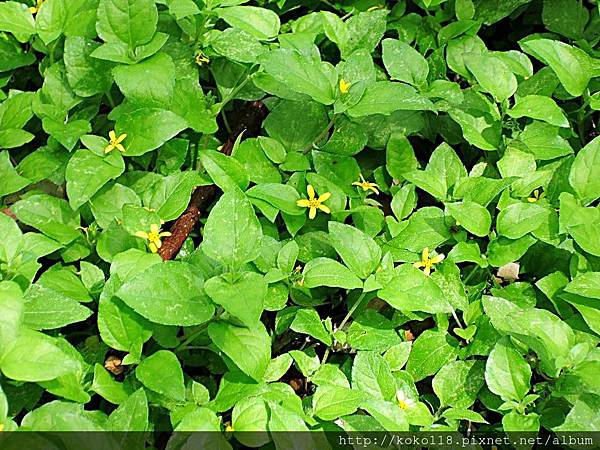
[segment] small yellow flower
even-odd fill
[[[406,410],[410,409],[416,405],[416,402],[412,399],[408,398],[405,393],[401,390],[397,390],[396,394],[396,398],[398,405],[402,410]]]
[[[136,231],[135,236],[148,240],[148,246],[152,253],[157,253],[162,245],[161,238],[164,237],[171,236],[171,232],[161,232],[158,224],[151,224],[149,233],[142,231]]]
[[[200,66],[201,66],[205,63],[209,63],[210,62],[209,58],[200,51],[196,54],[195,58],[195,62]]]
[[[0,432],[4,431],[4,425],[0,423]]]
[[[356,181],[352,183],[352,185],[359,186],[365,191],[371,190],[373,192],[378,195],[379,193],[377,184],[369,182],[365,180],[362,174],[360,174],[360,181]]]
[[[235,431],[233,426],[229,424],[227,424],[225,428],[225,432],[227,433],[231,433],[231,432]]]
[[[540,193],[539,189],[535,189],[533,192],[532,197],[530,197],[526,200],[531,203],[532,203],[536,202],[541,199],[545,196],[545,193],[543,192]]]
[[[437,255],[432,258],[429,258],[429,250],[427,247],[422,250],[422,257],[421,261],[413,263],[414,267],[419,268],[424,268],[423,271],[426,275],[430,275],[431,271],[435,264],[440,263],[446,256],[442,254]]]
[[[348,93],[351,86],[351,84],[350,82],[346,82],[344,79],[340,79],[339,84],[339,89],[342,94],[344,94]]]
[[[31,14],[35,14],[38,13],[43,3],[43,0],[37,0],[35,6],[29,7],[29,11]]]
[[[127,136],[127,134],[121,134],[121,135],[117,137],[115,132],[116,131],[112,130],[109,133],[109,143],[106,147],[104,151],[107,153],[111,152],[112,150],[116,148],[121,152],[125,152],[125,148],[124,147],[121,143]]]
[[[297,200],[297,206],[309,208],[309,218],[314,219],[316,215],[318,209],[330,215],[330,209],[322,203],[331,197],[331,193],[327,192],[318,197],[319,198],[315,197],[315,192],[314,188],[310,185],[307,186],[308,199],[303,199]]]

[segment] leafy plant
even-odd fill
[[[291,447],[283,431],[583,431],[600,429],[600,141],[597,129],[600,105],[600,9],[597,1],[553,0],[363,0],[310,2],[302,0],[30,0],[0,2],[0,368],[0,430],[212,431],[203,446]],[[173,435],[168,448],[183,448],[186,435]],[[143,444],[137,434],[121,442]]]

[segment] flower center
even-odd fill
[[[317,199],[315,198],[313,199],[309,199],[309,208],[317,208],[319,207],[321,202]]]
[[[151,231],[148,235],[148,240],[151,242],[156,242],[160,240],[160,237],[158,232]]]
[[[410,407],[410,405],[406,402],[402,400],[398,400],[398,404],[401,409],[404,410],[408,410]]]

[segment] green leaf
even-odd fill
[[[67,244],[82,236],[77,228],[80,226],[80,215],[73,210],[66,201],[46,194],[35,194],[27,197],[12,205],[11,209],[20,221],[41,231],[49,237],[63,244]]]
[[[178,172],[160,179],[150,187],[144,198],[144,203],[156,210],[160,218],[164,221],[174,220],[180,216],[188,206],[193,189],[202,181],[194,171],[185,171],[183,172]]]
[[[275,37],[279,33],[280,23],[279,15],[269,9],[252,6],[232,6],[225,8],[220,8],[216,10],[218,16],[230,25],[251,34],[259,39],[269,39]]]
[[[3,350],[0,366],[2,373],[8,378],[19,381],[38,382],[51,380],[78,369],[79,363],[73,359],[58,346],[56,340],[39,332],[22,328],[18,336],[8,348]]]
[[[188,326],[201,324],[207,321],[213,316],[214,308],[209,302],[202,289],[203,281],[188,263],[169,261],[162,264],[154,264],[124,283],[116,293],[128,306],[141,315],[154,322],[166,325],[175,325]]]
[[[378,291],[378,296],[387,302],[396,309],[404,312],[415,311],[422,311],[432,313],[451,312],[452,308],[446,299],[442,291],[434,281],[420,270],[414,267],[410,264],[404,264],[394,271],[393,277],[387,282],[383,288]]]
[[[27,41],[31,35],[35,33],[35,23],[33,17],[29,11],[27,6],[23,3],[11,1],[7,1],[0,4],[0,31],[6,31],[12,33],[18,39],[23,42]]]
[[[500,235],[513,239],[518,239],[535,230],[541,226],[548,213],[546,209],[538,205],[530,203],[522,203],[518,202],[510,205],[500,211],[497,218],[497,230]]]
[[[103,156],[99,156],[86,149],[76,151],[69,161],[65,173],[67,193],[71,208],[76,210],[89,200],[109,181],[116,178],[124,172],[125,166],[123,159],[119,152],[113,151],[107,155]]]
[[[441,405],[464,409],[468,409],[475,401],[480,390],[484,384],[484,361],[468,360],[466,361],[454,361],[447,364],[439,370],[433,379],[432,384],[433,389],[440,400]]]
[[[494,393],[498,395],[505,401],[513,401],[520,402],[530,390],[531,369],[523,357],[512,345],[508,339],[501,339],[494,347],[486,363],[485,374],[485,378],[488,388]]]
[[[227,156],[219,152],[211,150],[200,151],[200,160],[204,168],[208,173],[216,185],[220,187],[225,192],[229,190],[239,189],[246,190],[249,183],[249,179],[245,169],[236,159]]]
[[[253,379],[258,382],[262,381],[264,375],[271,360],[271,339],[263,324],[259,322],[257,325],[252,328],[239,327],[225,322],[212,322],[208,328],[208,333],[214,344],[238,366],[242,371]],[[243,347],[244,351],[240,351]]]
[[[511,109],[507,111],[508,115],[514,118],[528,117],[546,122],[552,125],[560,127],[569,127],[569,122],[561,109],[552,98],[540,95],[530,95],[518,98],[516,103]]]
[[[262,230],[254,212],[252,205],[242,192],[235,189],[224,194],[211,211],[204,229],[204,239],[202,247],[206,255],[231,268],[237,268],[248,262],[252,261],[258,257],[260,252],[260,243],[262,236]]]
[[[307,56],[307,55],[297,50],[288,48],[281,48],[271,51],[262,57],[262,64],[265,71],[276,79],[294,91],[302,94],[306,94],[316,101],[323,104],[328,105],[333,103],[336,83],[336,77],[334,69],[329,63],[323,62],[316,58]]]
[[[176,72],[174,62],[170,56],[162,52],[154,55],[136,64],[128,65],[120,65],[114,68],[112,72],[115,81],[121,91],[128,100],[139,107],[155,107],[159,108],[168,106],[172,100],[175,84],[175,78]]]
[[[150,0],[101,0],[98,9],[98,20],[96,26],[99,35],[105,42],[112,43],[122,43],[127,44],[131,50],[140,45],[148,43],[152,38],[156,30],[158,19],[158,13],[154,1]]]
[[[106,62],[92,57],[91,53],[101,45],[92,40],[79,36],[70,36],[65,39],[64,48],[64,59],[67,78],[70,86],[76,94],[83,97],[87,97],[108,91],[112,85],[113,81],[110,72],[112,64]]]
[[[407,363],[406,370],[416,382],[426,377],[434,374],[446,364],[456,359],[458,352],[456,340],[444,332],[439,331],[425,330],[413,343],[413,348],[411,352]]]
[[[299,333],[307,334],[324,343],[328,346],[332,344],[332,338],[325,328],[317,312],[313,309],[299,309],[296,314],[290,328],[291,329]]]
[[[574,96],[580,96],[584,91],[591,77],[591,66],[590,57],[582,50],[559,41],[543,38],[527,39],[520,42],[520,46],[528,53],[546,63],[553,70],[563,86],[568,93]]]
[[[434,110],[433,104],[426,98],[422,96],[412,87],[405,84],[385,81],[381,81],[368,85],[363,96],[357,104],[348,109],[348,114],[352,117],[359,117],[376,114],[382,114],[387,115],[399,110],[419,111],[424,110]]]
[[[468,201],[462,201],[464,202],[450,203],[446,204],[447,209],[457,222],[457,223],[471,233],[477,236],[482,237],[487,236],[490,230],[491,222],[491,217],[488,210],[477,203]]]
[[[388,364],[385,359],[375,352],[361,352],[357,353],[352,366],[352,388],[378,399],[390,401],[395,399],[396,391],[396,382]]]
[[[487,54],[480,54],[474,53],[463,56],[467,68],[471,71],[483,89],[492,94],[497,102],[501,102],[512,96],[515,92],[518,86],[516,78],[508,66],[500,59],[494,56]]]
[[[136,369],[136,376],[145,387],[178,402],[183,402],[185,399],[185,389],[183,372],[179,361],[176,355],[170,351],[160,350],[142,360],[142,361]]]
[[[147,398],[143,388],[140,388],[132,394],[115,410],[110,414],[108,421],[112,431],[135,432],[139,432],[146,431],[148,427],[148,416],[149,414]]]
[[[331,243],[341,257],[345,264],[358,276],[363,279],[367,278],[378,267],[381,257],[381,249],[377,243],[368,235],[354,227],[337,222],[329,222],[328,225]]]
[[[27,186],[31,183],[28,179],[21,176],[19,174],[15,169],[10,161],[10,157],[8,151],[4,151],[0,153],[0,197],[16,192]]]
[[[11,281],[2,281],[0,284],[0,309],[4,312],[0,319],[0,361],[3,354],[17,338],[20,329],[23,323],[23,313],[24,309],[21,289],[17,284]]]
[[[429,73],[429,66],[426,60],[417,50],[400,40],[384,39],[382,42],[382,55],[384,64],[392,79],[408,83],[418,87],[425,84]]]
[[[252,272],[244,272],[239,274],[225,274],[218,277],[214,277],[206,281],[204,288],[208,296],[217,304],[222,306],[227,312],[241,320],[245,326],[252,327],[256,325],[259,320],[264,308],[264,301],[267,294],[267,283],[262,275]]]
[[[322,257],[311,259],[304,267],[303,272],[304,286],[311,288],[321,286],[337,287],[347,289],[361,288],[363,284],[359,278],[346,267],[333,259]]]
[[[80,305],[78,301],[52,289],[41,286],[37,283],[29,287],[24,296],[24,324],[29,328],[39,330],[43,330],[59,328],[74,323],[83,321],[91,315],[92,311],[85,307]]]
[[[346,387],[334,385],[323,385],[318,387],[313,397],[313,409],[315,416],[319,417],[320,419],[330,421],[342,416],[346,416],[353,413],[357,410],[363,399],[363,394],[359,391],[354,390]]]
[[[588,205],[596,200],[600,197],[600,136],[590,142],[582,149],[577,154],[570,169],[569,178],[569,182],[579,198],[584,205]]]

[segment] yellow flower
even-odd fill
[[[374,192],[374,193],[378,195],[379,193],[377,184],[369,182],[366,181],[362,175],[361,173],[360,176],[360,181],[356,181],[351,184],[353,185],[362,187],[363,191],[367,191],[370,190]]]
[[[29,7],[29,12],[32,14],[36,14],[40,9],[42,5],[43,1],[44,0],[37,0],[35,6]]]
[[[408,398],[405,393],[401,390],[397,390],[396,395],[396,399],[399,407],[403,410],[407,410],[415,406],[416,402],[412,399]]]
[[[351,84],[350,82],[346,82],[344,79],[340,79],[339,84],[339,88],[341,93],[344,94],[348,93],[351,86]]]
[[[161,232],[158,224],[151,224],[149,233],[142,231],[136,231],[135,236],[148,240],[148,246],[152,253],[157,253],[158,249],[160,249],[162,245],[161,238],[164,237],[171,236],[171,232]]]
[[[535,189],[533,192],[532,197],[530,197],[526,200],[531,203],[532,203],[536,202],[541,199],[545,196],[545,193],[544,192],[540,193],[539,189]]]
[[[195,62],[200,66],[204,64],[204,63],[208,63],[210,62],[209,58],[204,55],[200,50],[196,55],[195,58]]]
[[[327,192],[323,194],[319,197],[315,197],[315,192],[314,188],[310,185],[307,186],[308,199],[301,199],[296,202],[299,207],[304,207],[309,208],[309,218],[314,219],[316,215],[318,209],[328,214],[331,212],[329,208],[321,203],[325,201],[331,197],[331,193]]]
[[[121,135],[117,137],[115,132],[116,131],[112,130],[109,133],[109,143],[106,147],[104,151],[107,153],[111,152],[112,150],[116,148],[121,152],[125,152],[125,149],[121,143],[127,136],[127,134],[121,134]]]
[[[225,432],[228,433],[230,433],[234,431],[234,427],[232,425],[228,424],[227,424],[225,428]]]
[[[425,275],[429,275],[434,265],[441,262],[446,256],[442,254],[437,255],[432,258],[429,258],[429,250],[427,247],[422,250],[422,257],[421,261],[413,263],[414,267],[419,268],[424,268],[423,271]]]

